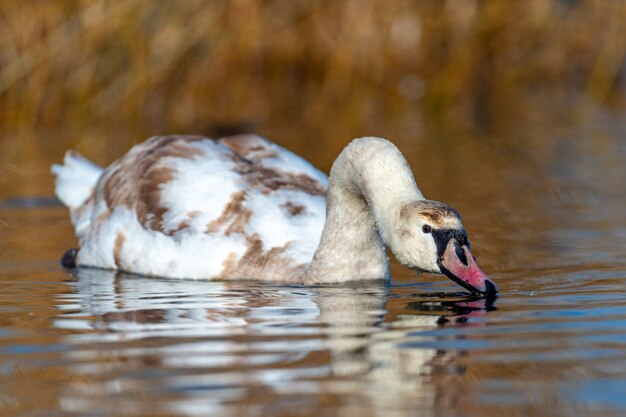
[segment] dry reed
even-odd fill
[[[554,104],[580,102],[604,105],[615,90],[615,81],[622,79],[626,34],[626,2],[537,0],[520,2],[498,1],[382,1],[370,0],[326,1],[261,0],[158,2],[148,1],[62,0],[51,2],[4,2],[0,7],[0,129],[78,125],[148,125],[156,131],[208,131],[225,127],[258,124],[295,123],[315,129],[333,117],[343,132],[391,119],[404,125],[422,124],[424,119],[480,127],[492,127],[503,120],[527,116],[541,99]]]

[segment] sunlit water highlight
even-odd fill
[[[394,264],[390,286],[383,283],[317,287],[154,279],[97,270],[63,271],[57,261],[64,250],[75,244],[66,211],[49,199],[4,199],[0,205],[0,415],[15,416],[234,416],[353,416],[626,416],[626,223],[625,148],[618,140],[613,147],[595,148],[578,144],[578,150],[559,153],[548,163],[506,158],[480,142],[458,142],[453,149],[423,144],[406,153],[427,196],[452,203],[461,211],[481,267],[492,276],[502,290],[498,299],[474,299],[442,276],[416,275]]]
[[[536,271],[517,285],[506,285],[498,300],[474,299],[448,282],[430,275],[424,282],[317,287],[152,279],[84,268],[74,273],[25,271],[5,263],[0,295],[0,381],[2,388],[0,406],[10,415],[155,415],[413,415],[416,409],[424,415],[476,416],[495,415],[506,411],[507,415],[624,415],[626,402],[622,394],[626,388],[626,302],[624,269],[589,272],[568,269]],[[62,216],[62,209],[48,209],[56,215]]]

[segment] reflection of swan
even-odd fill
[[[460,352],[437,347],[439,337],[433,334],[433,330],[450,323],[456,326],[465,326],[469,317],[481,315],[492,308],[492,299],[474,298],[463,295],[446,294],[420,295],[418,300],[408,302],[405,298],[391,298],[383,288],[376,292],[370,289],[349,294],[343,289],[326,289],[336,293],[335,297],[321,296],[317,300],[320,310],[320,319],[328,325],[328,346],[332,356],[331,366],[335,375],[366,378],[370,404],[376,411],[373,415],[414,415],[410,408],[418,405],[422,411],[421,415],[436,415],[431,408],[444,397],[446,402],[453,395],[448,387],[443,394],[429,376],[438,372],[453,373],[463,372],[454,362]],[[416,337],[421,332],[428,335]],[[403,408],[405,412],[393,412]],[[413,344],[417,337],[419,344]]]
[[[466,301],[467,297],[447,298],[398,293],[398,289],[375,284],[344,287],[269,286],[252,283],[232,285],[228,283],[179,280],[157,280],[100,270],[79,268],[74,284],[75,294],[64,295],[63,310],[54,324],[68,330],[65,355],[76,375],[76,381],[64,395],[61,404],[67,412],[82,414],[95,409],[111,410],[111,414],[125,414],[114,407],[122,405],[149,412],[150,402],[141,401],[151,395],[159,397],[158,408],[186,415],[205,415],[209,410],[228,415],[254,401],[259,402],[258,392],[277,402],[317,395],[359,398],[385,415],[387,411],[407,404],[431,407],[440,395],[438,388],[427,376],[453,364],[459,352],[438,348],[435,335],[420,337],[422,345],[412,346],[416,333],[431,333],[444,323],[443,316],[451,321],[481,312],[484,305],[455,307]],[[123,395],[137,399],[118,402],[110,400]],[[423,346],[423,341],[430,341],[431,346]]]
[[[230,334],[242,326],[247,325],[246,321],[237,316],[237,312],[244,307],[245,300],[234,297],[223,299],[224,287],[220,282],[203,282],[171,280],[149,280],[140,277],[124,276],[113,271],[80,268],[77,272],[79,278],[75,284],[76,294],[73,298],[74,303],[61,306],[72,313],[76,311],[79,319],[87,314],[94,319],[88,323],[91,328],[108,331],[105,338],[115,340],[122,339],[126,340],[150,337],[182,337],[201,336],[209,332],[214,335],[224,331]],[[67,315],[56,325],[63,327],[84,327],[88,322],[73,319],[73,313]],[[101,338],[102,334],[94,335],[90,333],[78,337],[87,340],[92,337]]]
[[[345,148],[334,163],[329,179],[300,157],[260,137],[245,135],[216,140],[185,136],[155,137],[137,146],[105,170],[72,153],[67,153],[64,166],[54,165],[53,170],[57,177],[57,195],[69,207],[81,246],[76,259],[78,264],[166,277],[249,279],[311,283],[384,278],[388,275],[387,244],[404,265],[417,270],[446,274],[456,282],[472,291],[491,293],[497,288],[480,270],[470,252],[468,239],[457,211],[445,204],[424,199],[416,184],[408,164],[394,144],[379,138],[356,139]]]

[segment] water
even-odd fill
[[[398,139],[426,195],[450,203],[461,211],[480,265],[497,282],[502,292],[496,300],[473,298],[442,276],[415,274],[394,263],[392,282],[322,287],[152,279],[97,270],[63,271],[57,262],[62,252],[75,244],[66,211],[45,194],[9,199],[22,193],[5,185],[0,211],[0,414],[10,416],[355,416],[626,416],[626,215],[626,152],[621,131],[594,127],[569,131],[570,137],[532,141],[532,132],[522,141],[507,146],[487,137],[414,141]],[[316,164],[326,168],[342,144],[322,144],[323,153],[308,153]],[[30,178],[40,186],[49,182],[44,169]],[[292,147],[306,155],[306,148]]]

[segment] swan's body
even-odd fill
[[[484,292],[496,290],[475,265],[458,213],[444,204],[425,200],[417,186],[407,162],[395,146],[384,139],[366,138],[354,140],[337,158],[328,178],[302,158],[258,136],[242,135],[217,140],[188,136],[156,137],[136,146],[106,169],[98,167],[74,153],[67,153],[64,166],[55,165],[52,170],[57,176],[57,195],[69,208],[80,246],[76,259],[78,265],[121,270],[147,275],[204,279],[253,279],[290,282],[334,282],[350,280],[385,278],[389,273],[385,245],[389,246],[403,264],[416,269],[446,274],[468,288]],[[449,268],[461,270],[460,278]]]

